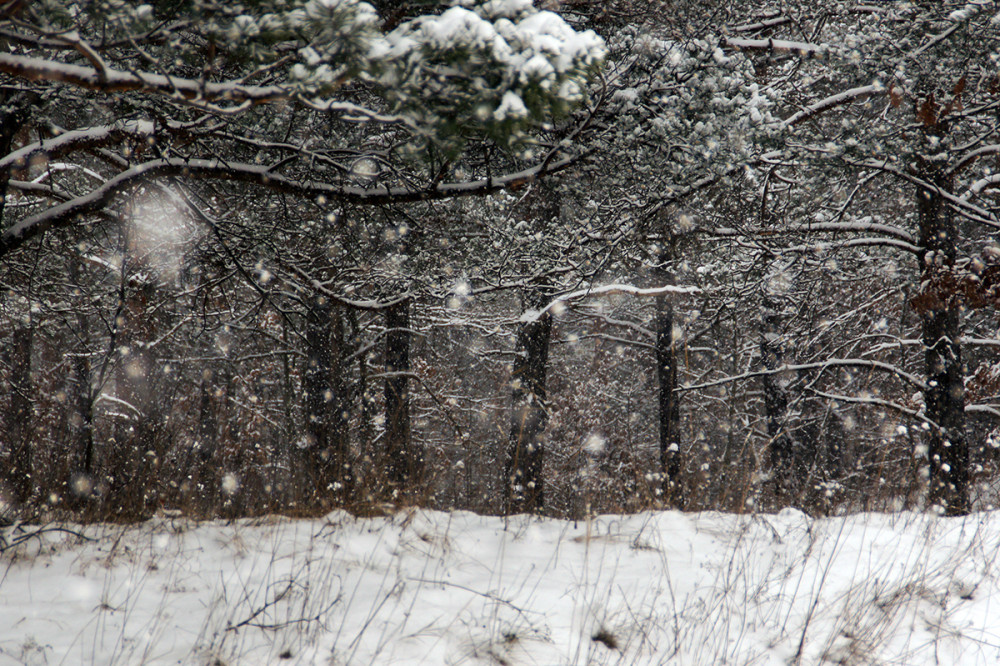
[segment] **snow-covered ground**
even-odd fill
[[[591,524],[522,517],[507,520],[464,513],[402,512],[387,518],[359,519],[340,513],[311,521],[277,518],[229,523],[160,519],[136,526],[62,526],[78,534],[51,528],[10,546],[37,528],[7,528],[0,564],[0,663],[55,664],[492,664],[871,664],[1000,664],[1000,608],[991,604],[1000,591],[995,563],[1000,545],[1000,514],[977,514],[961,520],[911,513],[812,519],[788,509],[777,515],[744,516],[667,512],[595,518]]]

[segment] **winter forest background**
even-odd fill
[[[1000,297],[1000,8],[993,0],[873,3],[691,0],[531,1],[165,0],[157,2],[0,1],[0,216],[0,420],[0,501],[8,518],[134,521],[164,510],[196,517],[379,512],[385,504],[568,517],[656,508],[742,512],[794,506],[815,514],[928,507],[955,516],[995,505],[1000,487],[1000,336],[996,306]]]

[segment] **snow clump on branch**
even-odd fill
[[[577,32],[558,15],[548,11],[538,11],[526,0],[492,0],[482,4],[465,2],[436,16],[423,16],[403,24],[372,45],[369,57],[381,65],[381,75],[376,79],[385,92],[393,111],[411,117],[428,132],[418,144],[434,143],[447,153],[458,153],[469,130],[480,130],[503,145],[515,145],[524,140],[528,127],[562,117],[583,100],[587,84],[601,67],[606,51],[603,40],[592,31]]]

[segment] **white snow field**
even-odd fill
[[[163,518],[135,526],[6,527],[0,566],[0,664],[331,664],[335,665],[790,664],[1000,664],[1000,584],[995,563],[1000,545],[1000,514],[982,513],[960,519],[910,513],[814,519],[788,509],[776,515],[659,512],[595,518],[591,523],[521,517],[505,519],[464,513],[403,511],[389,517],[360,519],[338,512],[317,520],[268,519],[202,522]]]

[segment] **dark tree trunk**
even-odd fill
[[[331,306],[329,300],[322,296],[318,296],[311,301],[306,325],[307,366],[304,378],[306,417],[308,445],[305,449],[307,472],[311,477],[317,500],[325,503],[331,500],[334,505],[344,505],[351,490],[351,473],[347,448],[346,426],[343,416],[343,384],[340,378],[340,315]]]
[[[17,326],[13,332],[10,346],[5,355],[10,369],[11,397],[10,412],[6,417],[6,442],[8,465],[5,476],[16,501],[23,503],[30,498],[33,484],[31,476],[31,427],[33,413],[30,376],[33,329],[29,326]],[[23,127],[30,115],[33,93],[0,91],[0,127],[0,156],[9,153],[16,135]],[[4,168],[0,173],[0,230],[5,229],[4,214],[10,171]]]
[[[534,320],[520,323],[517,335],[517,344],[512,372],[512,403],[511,426],[504,470],[504,514],[535,513],[544,507],[544,482],[543,471],[544,451],[541,435],[545,427],[548,415],[546,388],[547,361],[553,320],[548,312]],[[547,294],[536,292],[528,304],[528,308],[542,308],[547,302]]]
[[[95,469],[94,422],[93,407],[94,397],[91,385],[92,380],[90,359],[87,354],[86,343],[89,338],[86,316],[79,312],[77,318],[78,333],[83,343],[70,361],[71,375],[69,390],[70,398],[68,408],[72,410],[70,419],[71,427],[66,434],[67,440],[70,444],[68,489],[67,506],[77,510],[86,510],[94,507],[92,501],[97,497],[94,474]]]
[[[117,519],[131,520],[145,518],[152,514],[158,501],[159,476],[156,472],[162,459],[163,451],[158,450],[158,437],[161,425],[158,411],[154,354],[147,344],[155,338],[156,323],[149,313],[149,303],[155,291],[153,284],[143,283],[130,290],[124,285],[121,294],[123,304],[119,315],[121,347],[125,352],[120,361],[116,376],[117,396],[130,406],[123,409],[128,419],[117,429],[109,469],[111,476],[107,506]]]
[[[210,369],[204,369],[202,375],[200,390],[198,428],[197,455],[201,462],[206,462],[211,459],[215,452],[218,434],[218,421],[214,395],[218,378],[215,372]]]
[[[202,393],[199,408],[199,446],[192,461],[195,468],[192,474],[188,491],[192,493],[191,504],[206,515],[214,515],[228,501],[231,509],[232,497],[222,486],[227,469],[233,469],[233,452],[238,449],[238,416],[231,416],[231,401],[234,391],[233,380],[235,369],[231,360],[227,359],[216,365],[215,369],[202,375]]]
[[[924,175],[939,191],[920,189],[917,194],[921,245],[925,252],[921,269],[921,281],[927,291],[920,297],[920,312],[928,382],[924,392],[927,417],[934,423],[929,433],[929,452],[930,475],[929,500],[933,506],[940,506],[946,515],[964,515],[970,511],[969,488],[969,453],[965,430],[965,406],[964,373],[960,340],[961,320],[959,296],[948,290],[948,273],[953,269],[956,257],[956,228],[953,215],[938,192],[950,190],[950,183],[942,175]]]
[[[89,359],[86,355],[81,353],[73,358],[73,382],[77,415],[80,420],[77,437],[77,449],[80,453],[79,471],[89,474],[94,472],[95,456],[93,427],[93,401],[91,391],[91,371]]]
[[[37,100],[37,95],[29,92],[15,92],[0,90],[0,109],[7,110],[0,113],[0,155],[6,155],[10,153],[14,138],[24,127],[30,117],[30,113],[33,105]],[[0,174],[0,194],[6,195],[8,183],[11,175],[9,169],[1,169]],[[6,196],[0,196],[0,223],[4,219]],[[7,225],[0,224],[0,230]],[[7,40],[0,40],[1,45]]]
[[[358,436],[360,446],[366,455],[374,455],[374,447],[375,433],[374,422],[378,412],[377,401],[377,390],[374,384],[369,378],[369,368],[377,365],[375,349],[361,350],[363,343],[360,323],[355,312],[349,311],[346,317],[351,329],[351,346],[357,358],[358,370],[358,380],[351,395],[352,401],[356,395],[360,403],[360,420]]]
[[[217,497],[215,493],[221,481],[214,472],[212,461],[216,454],[219,437],[219,403],[225,399],[220,383],[224,374],[205,367],[202,372],[199,388],[198,418],[197,438],[187,458],[188,472],[180,487],[180,494],[187,507],[209,515],[215,511]]]
[[[781,376],[773,372],[762,375],[767,432],[770,438],[769,460],[774,481],[775,493],[779,500],[787,500],[795,495],[798,476],[795,443],[788,431],[788,393]],[[763,368],[768,371],[775,371],[784,364],[783,349],[780,332],[780,315],[776,304],[766,295],[762,304],[760,349]]]
[[[419,475],[423,462],[422,456],[413,449],[410,439],[409,390],[408,384],[410,369],[410,332],[409,303],[405,301],[386,310],[385,315],[386,336],[385,341],[385,379],[384,390],[386,417],[385,422],[385,437],[386,473],[388,481],[397,489],[407,488]]]
[[[662,480],[662,497],[670,505],[682,508],[685,500],[680,491],[679,480],[682,463],[680,444],[679,395],[675,391],[677,383],[677,359],[674,335],[674,322],[672,296],[662,295],[656,298],[656,334],[655,351],[659,392],[659,443]],[[662,270],[656,272],[662,286],[673,284],[673,276]]]
[[[296,432],[293,404],[294,400],[294,391],[293,387],[291,355],[287,353],[290,349],[288,332],[289,328],[289,322],[283,316],[282,320],[282,339],[284,346],[282,357],[282,397],[285,437],[288,442],[294,441]]]
[[[80,496],[91,493],[90,485],[95,463],[93,411],[94,396],[91,384],[92,374],[90,359],[88,355],[88,344],[90,340],[88,320],[84,312],[78,311],[76,316],[77,328],[76,334],[80,341],[78,352],[72,357],[72,402],[75,413],[72,420],[76,429],[75,435],[76,443],[72,455],[73,462],[72,469],[73,473],[83,473],[88,477],[75,485],[73,491]],[[74,258],[70,264],[70,276],[73,284],[81,286],[82,280],[79,271],[79,261]]]
[[[91,370],[89,358],[84,351],[74,356],[72,361],[74,402],[78,423],[76,452],[77,462],[75,466],[77,471],[90,475],[94,472],[95,458],[94,437],[93,396],[91,388]],[[85,327],[85,322],[81,321],[81,329]]]
[[[304,412],[307,440],[304,450],[303,473],[309,477],[308,492],[311,496],[306,501],[314,501],[322,497],[330,472],[328,463],[329,451],[329,413],[332,400],[329,321],[330,309],[328,300],[321,295],[313,298],[309,303],[309,309],[306,316],[306,365],[303,382],[305,408]]]
[[[345,501],[353,494],[354,480],[353,466],[350,457],[349,416],[350,402],[348,398],[345,361],[348,347],[345,340],[344,322],[342,312],[336,307],[332,314],[331,356],[332,384],[334,394],[331,406],[331,431],[330,438],[332,462],[335,475],[334,483],[337,491],[336,495],[339,501]]]
[[[748,481],[753,472],[753,466],[747,455],[747,450],[742,438],[737,436],[739,429],[737,411],[738,398],[736,388],[731,386],[728,394],[726,414],[725,442],[719,472],[714,475],[716,484],[716,495],[719,499],[718,504],[736,511],[746,510],[746,493],[750,485]],[[732,324],[728,373],[732,376],[740,374],[740,358],[739,351],[742,338],[742,323],[734,314]],[[719,369],[725,371],[722,367],[723,357],[719,358]]]
[[[33,416],[33,408],[31,378],[31,361],[33,337],[33,329],[30,325],[15,327],[7,354],[6,363],[10,369],[10,380],[11,400],[6,431],[9,460],[6,477],[14,498],[18,503],[25,503],[30,499],[33,487],[31,463],[31,440]]]

